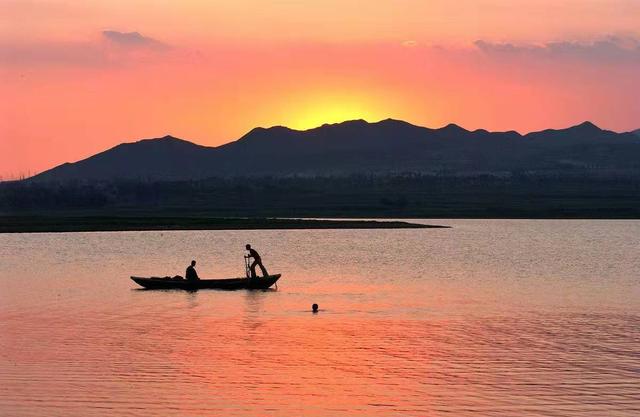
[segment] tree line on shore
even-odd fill
[[[124,212],[200,213],[215,216],[325,216],[470,217],[640,217],[640,177],[554,177],[514,173],[509,175],[484,174],[460,176],[408,174],[388,175],[355,175],[343,177],[259,177],[214,178],[195,181],[75,181],[40,183],[25,181],[0,183],[0,212],[7,214],[49,214],[60,212],[84,211],[101,214]]]

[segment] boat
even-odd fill
[[[247,289],[267,289],[276,284],[282,274],[276,274],[263,277],[249,277],[218,279],[205,279],[193,280],[177,279],[169,277],[141,277],[131,276],[132,280],[141,286],[147,289],[178,289],[185,290],[214,289],[228,290]]]

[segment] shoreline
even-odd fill
[[[226,218],[204,217],[154,217],[116,216],[1,216],[0,221],[0,233],[30,233],[97,232],[138,231],[207,230],[278,230],[331,229],[414,229],[437,228],[450,228],[450,226],[436,225],[427,225],[395,220],[386,221],[382,220],[331,220],[309,219],[257,218]]]

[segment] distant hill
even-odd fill
[[[150,180],[185,180],[215,177],[254,176],[379,174],[408,172],[431,173],[446,173],[457,175],[526,171],[552,172],[557,173],[579,170],[640,170],[640,131],[620,133],[604,130],[588,122],[565,129],[540,131],[522,135],[514,131],[505,132],[469,131],[453,124],[437,129],[416,126],[403,121],[389,119],[374,123],[358,120],[326,125],[305,131],[293,130],[285,127],[255,128],[236,141],[217,147],[202,146],[170,136],[123,144],[75,163],[66,163],[32,177],[32,181],[97,180],[131,179]]]

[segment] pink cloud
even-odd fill
[[[144,36],[137,32],[121,32],[109,30],[103,31],[100,38],[93,41],[63,42],[32,42],[10,41],[0,42],[0,64],[5,66],[18,67],[22,66],[29,67],[63,66],[72,67],[94,67],[115,66],[134,62],[140,59],[147,60],[167,52],[171,49],[167,44],[150,37]]]
[[[569,41],[565,40],[536,44],[519,44],[506,42],[500,43],[478,40],[474,44],[481,52],[494,57],[525,57],[568,60],[577,60],[600,63],[640,62],[640,39],[629,37],[608,36],[604,38],[589,42]]]

